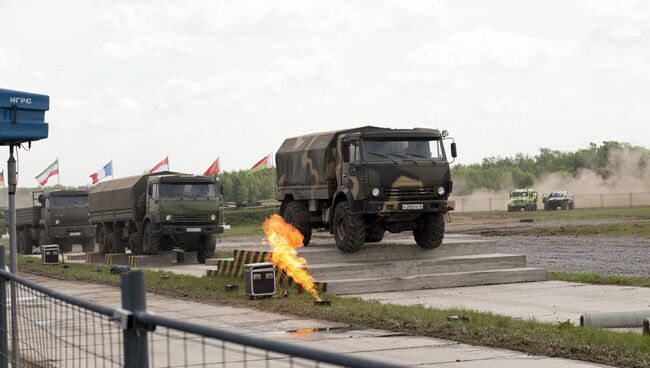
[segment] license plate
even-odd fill
[[[187,230],[185,231],[190,232],[201,232],[201,228],[187,228]]]
[[[81,236],[81,232],[71,232],[70,231],[69,236]]]
[[[423,208],[423,204],[403,204],[402,207],[403,210],[422,210]]]

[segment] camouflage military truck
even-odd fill
[[[33,206],[16,210],[17,246],[19,254],[31,254],[35,246],[51,244],[58,244],[62,253],[71,252],[73,244],[81,244],[84,251],[92,251],[94,247],[94,231],[89,222],[88,207],[88,190],[58,190],[45,192],[33,192]]]
[[[437,248],[443,240],[445,226],[444,217],[446,212],[453,209],[453,202],[447,200],[452,188],[449,164],[443,143],[448,133],[432,129],[392,129],[366,126],[354,129],[313,134],[286,139],[276,154],[277,186],[277,198],[281,203],[280,214],[304,235],[304,245],[309,244],[314,227],[328,229],[334,236],[337,245],[344,253],[358,250],[364,242],[381,242],[385,231],[394,232],[413,231],[415,242],[425,248]],[[451,143],[451,156],[456,158],[456,144]]]
[[[508,212],[519,211],[523,210],[528,211],[536,211],[537,209],[538,194],[535,190],[531,189],[516,189],[510,193],[510,198],[507,205]]]
[[[223,226],[219,226],[221,186],[216,178],[165,172],[156,174],[129,177],[102,182],[91,189],[89,195],[90,219],[95,228],[96,237],[100,253],[124,253],[127,245],[134,255],[146,254],[150,255],[157,254],[161,250],[172,250],[175,246],[187,251],[196,250],[198,262],[204,263],[207,258],[213,257],[216,244],[216,234],[223,231]]]

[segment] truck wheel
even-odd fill
[[[21,231],[18,236],[18,245],[17,243],[18,252],[22,254],[26,254],[28,255],[32,254],[33,250],[31,239],[27,239],[27,237],[25,233]]]
[[[364,217],[359,215],[351,215],[348,204],[347,202],[342,202],[337,205],[333,218],[333,223],[334,235],[337,247],[342,251],[347,253],[357,251],[362,245],[366,236],[366,226]]]
[[[310,221],[310,217],[309,212],[304,209],[299,202],[293,201],[287,204],[284,213],[283,217],[285,221],[293,226],[300,231],[304,238],[303,243],[304,246],[307,246],[310,242],[312,235],[312,229]]]
[[[83,239],[82,244],[82,250],[85,254],[86,253],[94,252],[95,248],[95,243],[93,238],[86,238],[88,239]]]
[[[414,239],[419,246],[428,249],[433,249],[439,247],[442,243],[444,236],[445,226],[444,215],[440,213],[424,214],[419,227],[413,230]]]
[[[143,246],[143,253],[147,255],[154,255],[158,253],[160,242],[160,233],[154,233],[151,223],[149,222],[145,225],[142,238],[143,238],[142,244]]]
[[[200,241],[200,245],[196,252],[197,261],[202,264],[204,264],[208,258],[213,258],[215,253],[216,245],[216,236],[213,234],[207,234],[209,235],[202,236]]]
[[[136,231],[129,236],[129,247],[132,253],[133,254],[138,255],[142,255],[143,253],[142,241],[142,237],[138,231]]]
[[[382,227],[371,227],[373,228],[369,229],[365,239],[366,244],[367,243],[372,243],[381,242],[384,236],[385,232],[384,228]]]
[[[108,249],[109,247],[111,253],[121,254],[125,253],[125,246],[121,239],[119,239],[115,232],[112,232],[107,235],[106,241],[108,244]]]
[[[99,248],[99,252],[103,255],[111,252],[110,246],[107,240],[107,237],[109,233],[107,225],[102,225],[101,229],[100,229],[98,242]]]
[[[69,253],[72,251],[73,245],[71,241],[67,241],[63,242],[59,242],[59,251],[62,253]]]

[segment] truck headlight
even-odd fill
[[[55,224],[57,225],[60,224],[60,220],[56,219],[58,220],[55,220]]]
[[[211,222],[212,221],[215,221],[217,218],[218,217],[214,214],[213,213],[210,217]]]
[[[442,187],[439,187],[437,191],[440,196],[444,195],[445,193],[445,188],[441,186]]]
[[[167,221],[171,221],[172,217],[172,216],[168,214],[168,215],[165,216],[165,220]]]
[[[371,193],[374,197],[378,197],[380,195],[380,191],[379,188],[373,188],[371,192]]]

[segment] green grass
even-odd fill
[[[232,237],[245,236],[253,236],[257,235],[262,236],[263,232],[261,225],[262,222],[258,223],[231,225],[231,227],[229,230],[225,230],[220,236],[224,238]]]
[[[598,208],[567,210],[546,211],[540,210],[533,212],[518,212],[494,211],[490,213],[486,212],[451,212],[452,218],[480,220],[501,219],[510,219],[517,220],[523,218],[532,218],[536,221],[565,220],[584,220],[610,218],[650,218],[650,207],[634,207],[630,208]]]
[[[650,287],[650,278],[643,278],[608,275],[602,275],[590,273],[576,273],[554,272],[548,272],[548,280],[554,280],[572,282],[576,282],[592,284],[605,285],[638,286],[636,287]]]
[[[459,309],[434,309],[421,306],[409,306],[382,304],[357,298],[343,298],[330,295],[324,296],[333,302],[331,307],[316,307],[309,296],[291,291],[288,298],[273,298],[251,301],[241,291],[243,286],[240,278],[227,277],[201,278],[146,270],[145,274],[148,291],[167,295],[187,297],[205,302],[252,308],[264,311],[284,313],[345,323],[355,328],[368,328],[383,329],[415,335],[448,339],[466,343],[518,350],[529,353],[583,360],[598,363],[638,367],[650,367],[650,340],[646,337],[631,333],[619,333],[600,329],[580,328],[567,323],[553,324],[527,320],[518,320],[495,314]],[[107,266],[79,264],[69,264],[67,269],[60,266],[42,266],[36,259],[20,256],[19,267],[23,271],[69,280],[87,281],[118,286],[120,276],[109,274]],[[470,318],[470,322],[447,322],[447,316],[463,314]],[[240,284],[240,292],[224,292],[225,284]],[[169,278],[160,278],[165,273]]]

